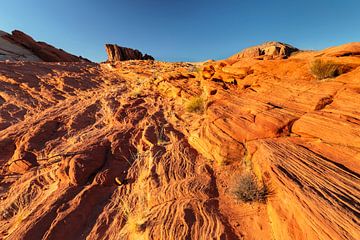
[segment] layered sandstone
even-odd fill
[[[61,49],[58,49],[44,42],[36,42],[33,38],[18,30],[14,30],[11,35],[4,32],[0,32],[0,60],[25,61],[34,61],[57,62],[75,62],[90,61],[88,60],[68,53]]]
[[[4,36],[8,36],[8,33],[1,31],[0,32],[0,61],[4,61],[8,60],[13,61],[42,61],[41,59],[32,52],[24,47],[6,39]]]
[[[359,239],[360,189],[360,100],[360,61],[353,45],[340,46],[330,51],[302,52],[284,59],[243,58],[198,64],[149,61],[135,61],[98,64],[82,63],[0,63],[0,199],[0,238],[13,239],[286,239]],[[249,203],[238,202],[232,194],[233,178],[244,172],[253,172],[259,180],[270,188],[270,194],[264,203],[255,202]],[[318,57],[349,66],[349,71],[337,77],[319,81],[310,73],[309,64]],[[204,101],[204,113],[188,113],[184,107],[191,97],[201,96]],[[332,55],[334,51],[348,54]]]

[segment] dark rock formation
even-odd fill
[[[147,54],[143,55],[139,50],[123,47],[119,46],[115,44],[106,44],[105,46],[108,57],[108,61],[118,61],[137,60],[153,60],[155,59],[151,56]]]
[[[10,60],[27,60],[34,61],[38,60],[48,62],[75,62],[90,61],[88,60],[68,53],[61,49],[58,49],[44,42],[37,42],[31,37],[20,31],[16,30],[9,34],[2,34],[1,36],[2,40],[5,40],[7,45],[13,46],[15,48],[20,48],[31,53],[37,57],[25,58],[21,58],[21,56],[18,58],[10,55],[14,55],[14,51],[10,51],[9,59]],[[2,58],[6,59],[6,56]]]

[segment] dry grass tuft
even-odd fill
[[[204,99],[200,96],[196,96],[198,97],[192,97],[187,103],[185,107],[187,112],[193,112],[201,114],[204,112]]]
[[[233,193],[237,199],[238,200],[245,202],[252,202],[256,201],[261,202],[265,202],[269,194],[269,191],[266,185],[264,184],[261,186],[258,185],[256,177],[253,174],[249,173],[245,173],[241,175],[236,177],[234,183],[233,189]]]
[[[315,59],[311,64],[310,69],[312,74],[319,80],[327,78],[333,78],[338,76],[342,74],[343,72],[343,67],[340,65],[336,63],[328,61],[324,61],[319,59]]]

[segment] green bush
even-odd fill
[[[265,202],[269,193],[267,186],[264,184],[261,186],[258,185],[256,177],[253,174],[249,173],[245,173],[241,175],[236,177],[234,183],[233,189],[233,193],[237,199],[238,200],[245,202],[252,202],[256,201],[261,202]]]
[[[342,66],[338,64],[328,61],[324,61],[319,59],[315,59],[311,64],[310,69],[312,74],[318,79],[333,78],[338,76],[342,74],[343,73]]]
[[[200,114],[204,112],[204,99],[200,96],[196,96],[198,97],[192,97],[187,103],[185,107],[188,112],[193,112],[200,113]]]

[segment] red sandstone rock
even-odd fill
[[[48,62],[73,62],[90,61],[88,60],[68,53],[61,49],[58,49],[46,43],[42,42],[38,42],[29,36],[22,32],[18,30],[14,30],[11,35],[9,33],[0,37],[10,42],[26,49],[32,53],[43,61]]]
[[[288,57],[294,52],[296,52],[300,50],[288,44],[277,42],[266,42],[266,43],[245,49],[239,53],[236,54],[229,58],[231,60],[235,60],[241,58],[259,58],[263,57],[278,58],[284,58]]]
[[[360,111],[360,60],[356,55],[357,43],[322,51],[298,53],[285,59],[259,60],[251,57],[206,63],[202,66],[188,63],[167,63],[155,61],[127,61],[99,64],[73,63],[0,62],[0,124],[0,181],[0,239],[209,239],[304,239],[359,239],[360,173]],[[244,172],[252,172],[260,183],[269,186],[270,194],[265,202],[243,203],[235,200],[232,192],[234,179]],[[351,66],[349,71],[335,78],[319,81],[310,74],[309,61],[322,56],[337,63]],[[195,95],[204,99],[204,112],[200,114],[184,111],[184,105]],[[21,165],[18,169],[14,162],[17,158]]]
[[[139,50],[123,47],[113,44],[106,44],[105,46],[107,54],[108,54],[108,61],[112,62],[113,61],[118,61],[137,60],[153,60],[155,59],[151,56],[147,54],[143,55]]]
[[[11,163],[10,163],[9,167],[9,171],[13,173],[26,173],[30,168],[34,166],[32,163],[26,160],[20,159],[22,160],[17,160]]]

